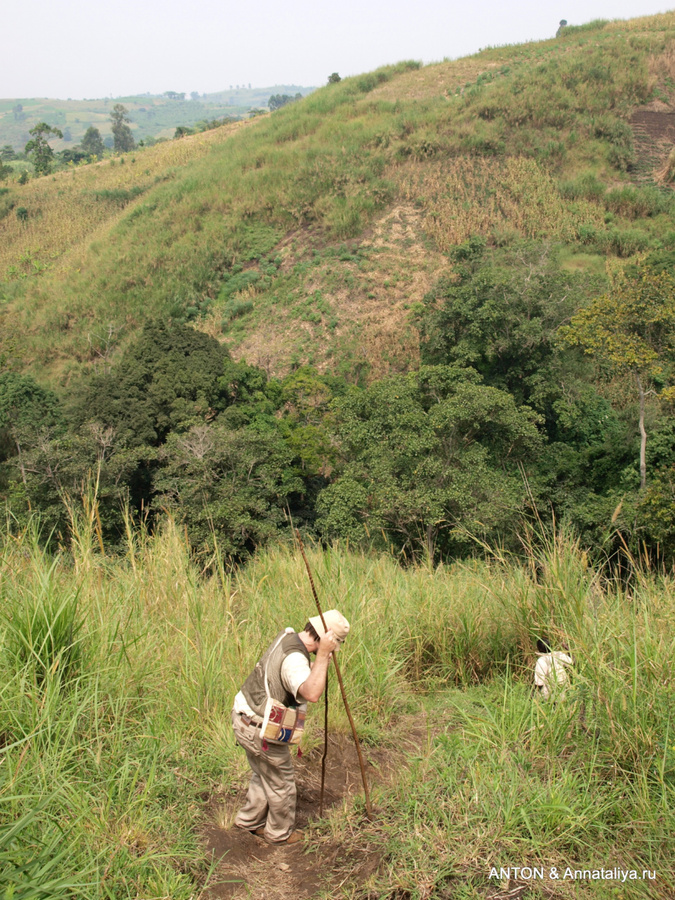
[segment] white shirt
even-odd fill
[[[540,688],[541,694],[544,699],[548,699],[553,690],[558,690],[569,681],[567,667],[572,665],[573,661],[569,655],[560,651],[556,651],[551,653],[540,655],[534,670],[534,684]]]
[[[283,661],[280,674],[283,685],[298,702],[298,691],[300,687],[307,679],[311,672],[310,663],[302,652],[298,651],[289,654]],[[235,697],[233,706],[235,713],[244,714],[257,721],[262,721],[261,717],[257,716],[247,702],[241,690]],[[308,703],[302,699],[298,706],[299,711],[305,711]]]

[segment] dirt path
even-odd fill
[[[231,824],[237,809],[243,804],[247,786],[243,783],[237,795],[212,804],[210,811],[211,821],[203,831],[207,851],[219,862],[214,876],[202,895],[202,900],[215,900],[219,898],[257,900],[309,900],[349,882],[363,884],[376,872],[381,858],[369,848],[355,849],[352,841],[347,852],[338,839],[323,838],[313,842],[311,831],[306,831],[306,842],[287,846],[273,846]],[[343,799],[364,794],[357,755],[351,736],[330,736],[326,770],[325,809],[340,803]],[[298,792],[297,825],[302,830],[318,818],[322,746],[294,761]],[[362,747],[370,786],[388,781],[404,762],[404,753]],[[352,810],[350,814],[350,827],[359,825]]]

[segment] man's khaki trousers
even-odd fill
[[[232,722],[236,740],[245,750],[252,774],[245,804],[236,817],[235,824],[244,829],[252,831],[265,824],[264,838],[271,843],[284,842],[293,831],[295,823],[296,789],[289,745],[268,743],[266,751],[261,748],[261,728],[245,724],[241,716],[233,711]]]

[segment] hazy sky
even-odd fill
[[[468,55],[485,47],[553,37],[560,18],[577,25],[599,18],[629,18],[666,11],[669,7],[655,0],[522,0],[518,3],[493,0],[304,0],[246,2],[187,0],[23,0],[5,4],[2,15],[3,42],[0,52],[0,98],[89,98],[171,90],[213,92],[241,83],[263,88],[274,84],[323,85],[332,71],[346,77],[405,59],[417,59],[425,63]]]

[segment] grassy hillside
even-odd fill
[[[125,159],[124,177],[101,166],[10,188],[0,199],[5,213],[0,223],[3,347],[20,366],[61,379],[91,362],[88,335],[103,322],[124,340],[149,315],[193,321],[251,361],[276,374],[302,362],[350,370],[367,364],[373,377],[416,365],[419,341],[408,312],[452,266],[446,252],[472,235],[484,235],[490,247],[507,247],[523,236],[550,247],[567,269],[603,273],[616,260],[675,243],[675,224],[664,140],[673,107],[675,14],[567,29],[558,40],[486,50],[470,58],[424,67],[405,63],[331,85],[225,139],[219,134],[202,154],[203,136],[182,140],[178,167],[169,148]],[[641,110],[657,117],[662,131],[637,126]],[[111,188],[127,194],[104,196]]]
[[[194,547],[204,550],[215,527],[231,560],[239,560],[290,527],[288,513],[314,536],[392,550],[407,560],[455,558],[473,553],[476,538],[514,548],[523,516],[572,521],[595,560],[614,559],[627,547],[669,567],[675,559],[675,276],[675,201],[673,193],[675,122],[675,13],[645,19],[567,28],[557,40],[484,51],[473,57],[423,68],[410,61],[332,84],[270,115],[23,183],[9,182],[0,197],[0,495],[23,524],[39,509],[55,543],[68,537],[62,497],[80,497],[96,472],[105,540],[122,540],[124,503],[153,523],[167,507],[182,518]]]

